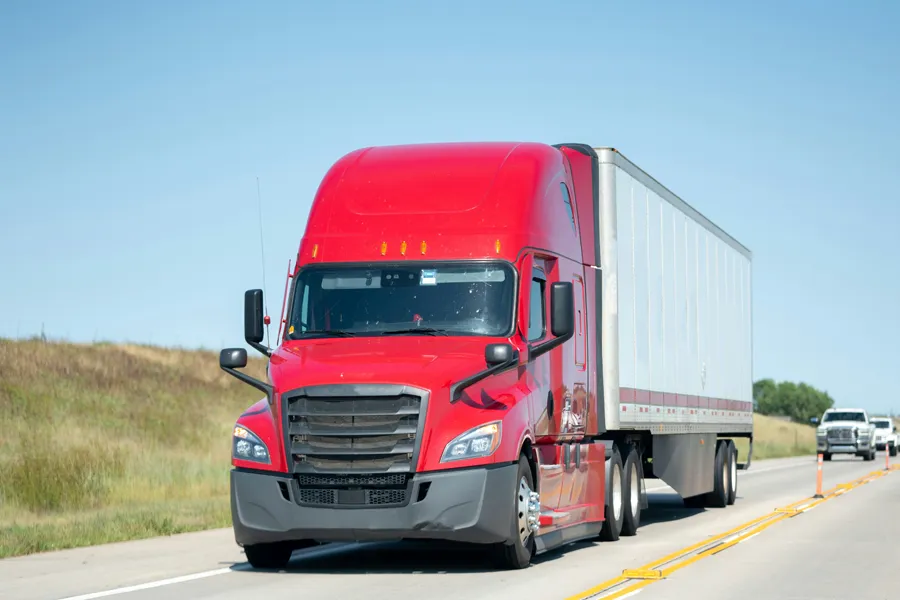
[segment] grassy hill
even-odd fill
[[[242,410],[259,399],[261,394],[219,371],[217,352],[174,350],[134,345],[84,345],[0,340],[0,557],[230,525],[228,490],[231,427]],[[815,452],[813,428],[757,416],[756,459]],[[263,378],[265,361],[251,357],[250,372]],[[738,446],[742,456],[746,456],[746,444]]]

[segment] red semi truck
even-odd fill
[[[238,418],[232,437],[231,504],[235,537],[253,567],[276,568],[286,565],[294,549],[329,541],[431,539],[485,544],[504,568],[524,568],[536,554],[581,539],[613,540],[636,533],[647,502],[644,480],[656,477],[674,489],[688,505],[725,507],[736,500],[737,470],[750,467],[752,432],[751,252],[615,150],[579,144],[453,143],[367,148],[345,155],[329,169],[316,193],[286,290],[276,349],[262,345],[265,316],[261,289],[245,293],[245,341],[268,358],[267,382],[246,375],[247,349],[231,347],[220,352],[220,367],[266,395]],[[734,438],[751,440],[746,462],[739,465]]]

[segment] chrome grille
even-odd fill
[[[838,443],[853,443],[855,440],[855,436],[852,428],[846,427],[842,428],[834,428],[828,430],[827,438],[829,442]]]

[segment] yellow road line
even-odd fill
[[[657,581],[664,579],[676,571],[734,546],[742,541],[758,534],[776,523],[796,516],[814,508],[820,504],[850,491],[873,480],[900,469],[900,465],[895,465],[889,470],[875,471],[846,483],[839,484],[823,493],[821,498],[808,497],[759,517],[722,533],[703,540],[635,569],[627,569],[620,575],[564,600],[585,600],[589,598],[612,600],[631,594]]]

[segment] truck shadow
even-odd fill
[[[492,573],[497,571],[491,564],[490,556],[485,549],[471,545],[415,540],[417,541],[329,544],[295,552],[292,561],[283,573],[292,574],[415,574]],[[678,521],[704,511],[685,508],[680,497],[672,493],[651,493],[647,494],[650,506],[642,512],[641,528],[651,525]],[[570,544],[535,557],[534,564],[539,565],[559,559],[572,552],[592,547],[616,547],[600,541],[587,540]],[[246,562],[232,566],[236,570],[260,573],[273,573],[265,570],[250,570]],[[623,538],[615,544],[627,543],[632,538]],[[655,535],[649,531],[644,535]],[[638,537],[642,534],[639,528]]]

